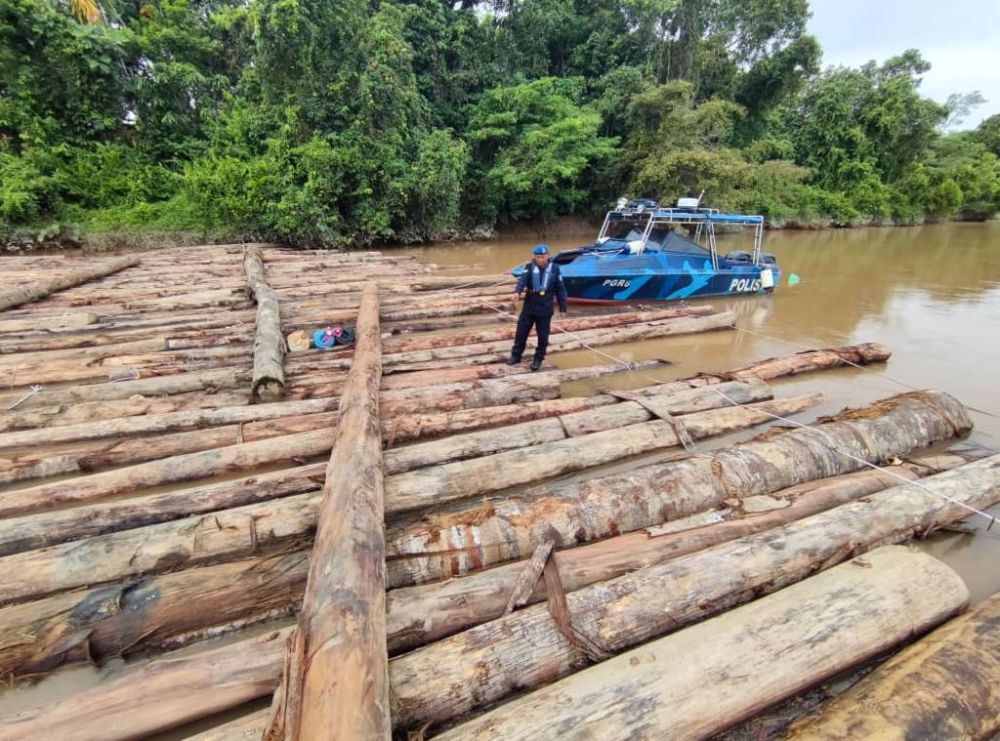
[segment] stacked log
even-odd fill
[[[1000,456],[994,456],[924,480],[919,487],[911,483],[809,517],[777,529],[746,537],[587,587],[565,596],[573,630],[568,637],[542,604],[524,609],[398,657],[391,665],[395,723],[412,728],[446,722],[478,707],[501,700],[513,691],[535,688],[586,666],[591,656],[613,654],[792,583],[879,544],[897,542],[930,528],[963,518],[968,512],[962,504],[982,509],[1000,502]]]
[[[798,580],[862,551],[956,519],[961,509],[916,506],[912,495],[934,491],[979,508],[993,502],[998,474],[990,459],[973,463],[951,453],[906,461],[885,469],[858,471],[967,432],[969,420],[955,400],[934,391],[903,395],[801,431],[774,426],[763,438],[721,449],[695,441],[784,419],[819,402],[818,394],[777,398],[765,380],[830,368],[881,362],[889,353],[878,345],[824,349],[664,383],[640,371],[664,366],[655,361],[556,370],[561,351],[731,327],[736,317],[707,307],[629,308],[570,316],[556,325],[549,363],[538,374],[504,364],[514,326],[504,312],[513,285],[510,276],[440,278],[411,258],[368,252],[335,254],[229,244],[147,253],[138,265],[7,310],[0,322],[0,672],[15,678],[123,656],[127,668],[48,705],[0,719],[0,737],[132,737],[173,728],[273,693],[271,738],[342,734],[365,736],[449,723],[521,689],[529,689]],[[359,326],[354,347],[282,355],[280,329],[312,329],[340,322]],[[14,263],[17,283],[68,272],[62,258]],[[258,710],[215,733],[260,734],[269,715]],[[567,397],[566,381],[591,379],[589,396]],[[603,391],[601,377],[622,372],[625,389]]]
[[[950,739],[991,738],[1000,727],[1000,593],[977,605],[971,612],[948,623],[895,656],[838,697],[830,701],[816,714],[799,721],[789,734],[789,738],[801,741],[861,738],[917,738]]]
[[[599,638],[606,649],[613,649],[612,637],[632,643],[662,634],[785,585],[887,541],[904,539],[916,528],[940,526],[964,516],[960,504],[986,507],[1000,499],[1000,455],[925,479],[923,485],[953,498],[953,502],[927,496],[926,490],[907,483],[863,502],[843,505],[822,516],[804,519],[794,532],[787,529],[735,541],[722,552],[718,547],[663,565],[672,569],[643,568],[630,578],[649,584],[651,602],[637,592],[619,604],[625,611],[607,608],[600,633],[573,598],[587,590],[567,596],[573,624],[584,635]],[[184,677],[201,671],[226,688],[223,694],[191,687],[191,709],[177,725],[199,712],[204,716],[270,693],[279,682],[284,660],[280,650],[262,649],[258,641],[283,642],[287,632],[235,642],[212,650],[140,665],[99,687],[1,721],[0,738],[47,737],[79,737],[129,738],[162,729],[163,716],[151,709],[162,703],[161,688],[168,686],[183,694]],[[419,676],[413,672],[415,657],[422,662],[436,652],[439,659],[461,634],[390,661],[391,692],[401,703],[393,709],[394,724],[421,726],[427,712],[415,713],[414,698],[420,696],[422,710],[438,709],[441,720],[457,716],[472,706],[492,701],[495,691],[481,697],[484,682],[505,694],[512,689],[536,686],[536,667],[550,655],[565,654],[575,668],[588,664],[587,654],[553,627],[542,657],[535,630],[549,627],[552,620],[537,620],[539,608],[530,607],[479,628],[482,649],[493,654],[488,664],[476,664],[480,650],[469,643],[465,657],[456,664],[436,662]],[[480,675],[468,690],[438,697],[436,688],[458,671]],[[624,596],[625,577],[600,585],[596,594]],[[131,702],[128,707],[102,701],[127,690]],[[227,670],[237,662],[252,660],[257,668],[243,673]],[[496,650],[499,641],[512,649],[507,662]],[[102,714],[83,713],[80,708],[102,706]],[[827,544],[826,535],[832,527],[842,532]],[[628,620],[629,613],[642,613],[641,625]],[[558,676],[551,666],[546,674],[550,681]],[[516,679],[518,658],[525,671]],[[705,574],[718,575],[718,582],[705,580]],[[413,686],[416,681],[426,686],[422,693]],[[850,546],[844,546],[843,534],[849,538]]]
[[[895,546],[880,549],[743,607],[611,659],[512,702],[439,736],[443,739],[527,739],[585,735],[609,739],[699,739],[708,738],[769,705],[851,667],[937,625],[966,607],[969,593],[959,575],[932,557]]]
[[[106,263],[92,266],[78,266],[72,271],[13,287],[7,287],[0,291],[0,310],[5,310],[35,301],[67,288],[108,276],[138,264],[140,258],[133,256],[114,259]]]
[[[813,479],[859,470],[864,460],[875,464],[963,433],[972,427],[967,413],[956,399],[940,392],[904,393],[854,414],[845,414],[820,430],[806,429],[789,431],[772,440],[754,442],[726,451],[665,464],[638,468],[627,473],[593,478],[583,482],[536,489],[506,498],[442,512],[430,512],[418,519],[392,527],[388,534],[389,584],[395,586],[431,581],[529,555],[545,540],[553,539],[561,547],[613,536],[714,507],[731,497],[764,494]],[[550,469],[572,465],[558,459],[543,463]],[[432,469],[432,475],[448,466]],[[719,411],[736,412],[738,407]],[[848,451],[853,458],[836,451]]]

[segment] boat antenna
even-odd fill
[[[700,208],[700,204],[705,192],[704,188],[699,195],[698,198],[698,205]]]

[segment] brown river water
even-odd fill
[[[592,393],[609,386],[632,387],[688,376],[701,371],[720,371],[762,359],[810,348],[879,341],[894,352],[887,365],[831,371],[773,382],[779,397],[817,391],[824,393],[826,403],[794,418],[802,422],[914,388],[937,388],[951,393],[970,406],[975,428],[966,442],[1000,451],[1000,395],[997,391],[997,369],[1000,365],[1000,221],[986,224],[950,224],[908,228],[772,232],[765,237],[765,249],[776,254],[783,273],[780,285],[772,295],[700,301],[737,312],[739,330],[600,347],[601,351],[620,359],[668,359],[671,366],[567,385],[566,393]],[[439,266],[445,274],[498,274],[530,259],[530,247],[542,240],[556,251],[592,242],[595,230],[575,222],[554,226],[546,234],[523,233],[488,242],[451,243],[398,250]],[[976,602],[1000,590],[1000,522],[986,533],[986,522],[974,516],[964,524],[976,531],[972,534],[938,533],[919,545],[957,569],[966,581]],[[0,717],[83,689],[122,669],[119,661],[102,669],[78,668],[60,672],[38,684],[0,691]],[[554,354],[550,359],[560,367],[610,363],[610,358],[587,351]],[[180,739],[245,711],[241,709],[161,735],[160,739]],[[753,432],[697,443],[698,449],[707,449],[751,436]],[[730,236],[720,239],[721,251],[747,247]],[[795,272],[801,280],[791,287],[786,279]],[[263,700],[245,709],[267,706]],[[1000,518],[1000,505],[991,511]]]
[[[887,365],[836,370],[773,382],[779,396],[819,391],[827,397],[825,404],[795,418],[802,422],[914,388],[935,388],[949,392],[968,405],[975,427],[967,441],[1000,452],[1000,396],[997,377],[1000,366],[1000,221],[983,224],[944,224],[919,227],[770,232],[765,237],[765,250],[777,255],[783,279],[773,294],[726,299],[704,299],[700,302],[737,312],[739,331],[666,338],[599,348],[610,355],[629,360],[659,358],[671,361],[670,367],[615,377],[614,385],[635,386],[692,375],[700,371],[721,371],[766,358],[812,348],[878,341],[893,350]],[[539,234],[523,233],[488,242],[452,243],[402,250],[455,275],[457,266],[474,265],[469,274],[499,273],[530,259],[530,247],[542,240],[556,252],[592,241],[596,230],[581,229],[579,224],[563,224]],[[937,533],[921,545],[956,569],[965,579],[976,602],[1000,589],[1000,522],[986,533],[986,519],[972,516],[964,525],[976,529],[975,535]],[[551,358],[559,367],[612,362],[588,350],[555,355]],[[612,384],[607,379],[571,385],[570,392],[587,393]],[[720,238],[720,251],[748,247],[736,234]],[[713,443],[698,443],[703,449],[741,436],[729,436]],[[801,280],[791,287],[786,279],[794,272]],[[991,511],[1000,518],[1000,506]]]

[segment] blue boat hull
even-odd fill
[[[701,297],[745,295],[772,291],[780,277],[780,270],[776,264],[760,266],[733,262],[720,258],[718,269],[713,269],[711,261],[701,256],[683,253],[659,252],[634,255],[594,251],[582,254],[560,267],[570,300],[584,302],[628,302],[681,300]],[[770,280],[761,274],[770,270]]]

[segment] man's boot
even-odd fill
[[[532,371],[538,371],[542,365],[542,361],[538,359],[534,359],[531,364],[530,367]]]
[[[522,360],[520,358],[513,355],[512,354],[508,360],[507,359],[507,364],[512,366],[515,365],[519,364]]]

